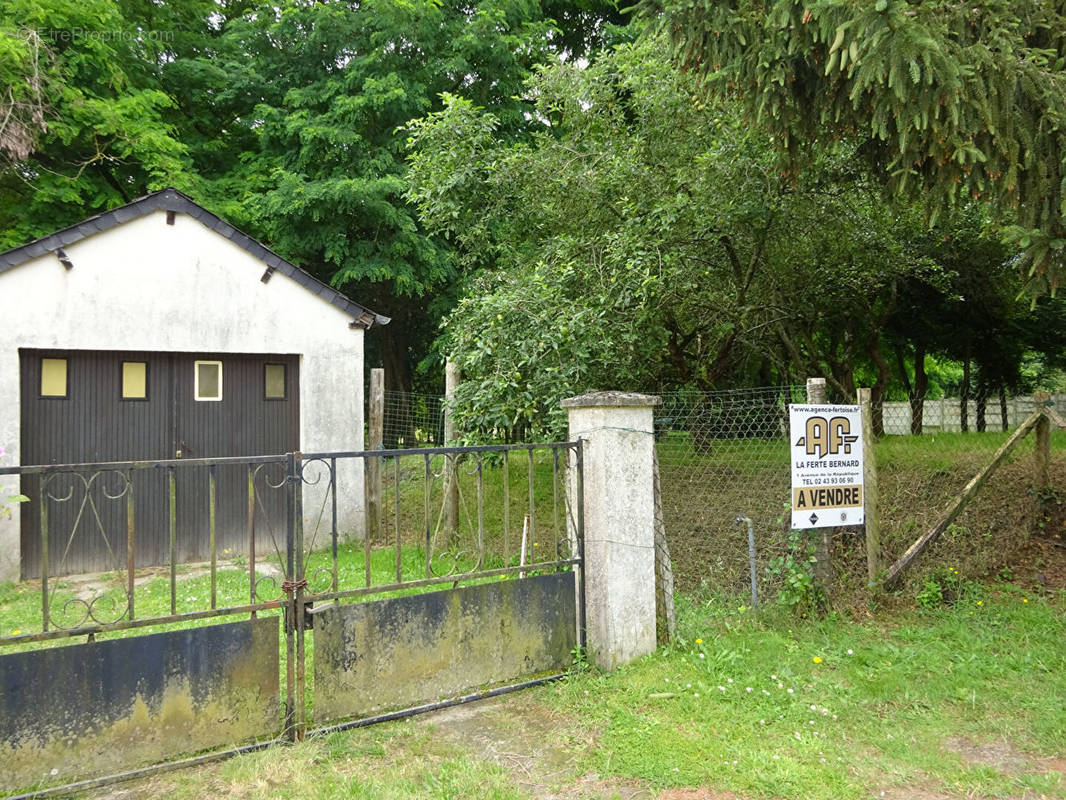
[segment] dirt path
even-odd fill
[[[446,709],[419,717],[417,723],[511,772],[517,785],[537,800],[746,800],[730,792],[717,792],[705,787],[679,788],[654,791],[645,781],[604,778],[583,768],[596,744],[596,731],[569,715],[549,708],[535,701],[529,692],[511,695]]]
[[[657,796],[647,788],[636,781],[603,780],[598,774],[585,772],[581,767],[595,743],[595,731],[575,726],[572,718],[532,701],[528,694],[519,694],[453,707],[419,717],[416,724],[430,728],[436,736],[442,736],[512,773],[517,784],[537,800],[650,800]]]

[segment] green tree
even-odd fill
[[[1036,290],[1055,289],[1066,274],[1066,144],[1066,19],[1064,5],[1036,0],[983,0],[971,3],[899,0],[829,0],[813,3],[802,0],[643,0],[640,8],[670,35],[682,65],[702,78],[706,88],[717,95],[739,98],[750,116],[770,133],[787,168],[798,169],[820,149],[844,137],[859,137],[862,152],[894,192],[928,200],[933,220],[945,208],[986,199],[1026,254],[1017,265]]]
[[[574,59],[617,33],[623,20],[612,3],[601,0],[488,0],[462,5],[426,1],[376,0],[364,3],[264,3],[259,0],[184,0],[180,3],[47,0],[0,0],[0,76],[10,88],[0,110],[14,109],[0,137],[0,246],[13,246],[166,185],[176,185],[320,277],[395,319],[370,342],[385,360],[391,386],[410,388],[412,362],[424,357],[441,315],[454,301],[455,264],[448,245],[425,234],[405,200],[404,136],[397,127],[438,107],[443,91],[464,95],[495,111],[513,134],[528,126],[527,105],[513,98],[533,66],[561,54]]]
[[[175,64],[171,71],[191,80],[190,102],[200,109],[217,95],[240,151],[208,137],[195,155],[209,184],[207,190],[228,215],[267,240],[281,253],[343,291],[393,318],[372,343],[385,366],[388,388],[411,389],[413,365],[425,355],[441,315],[454,301],[452,287],[459,276],[448,245],[426,234],[403,196],[406,187],[404,137],[398,127],[439,107],[442,92],[461,93],[494,110],[513,132],[525,127],[527,106],[513,98],[534,65],[550,58],[555,29],[537,3],[524,0],[483,0],[473,5],[378,0],[362,4],[286,2],[279,7],[262,7],[229,24],[216,52]]]
[[[10,83],[9,95],[40,106],[31,116],[40,129],[0,165],[0,248],[15,246],[169,184],[189,190],[195,182],[180,126],[174,122],[175,103],[164,88],[160,66],[176,58],[173,26],[157,29],[151,17],[157,5],[148,1],[117,4],[103,0],[0,0],[0,72],[13,63],[17,69],[37,70],[27,89],[26,78]],[[197,8],[202,22],[212,13],[208,3],[186,3],[184,9]]]
[[[461,391],[467,430],[510,430],[555,419],[557,400],[565,394],[609,386],[690,386],[706,389],[828,371],[842,395],[854,394],[852,375],[872,331],[889,310],[871,314],[887,284],[924,263],[912,248],[897,243],[896,224],[873,185],[851,166],[846,149],[830,154],[799,184],[781,175],[764,135],[752,129],[728,102],[702,102],[693,79],[671,68],[658,41],[648,40],[600,57],[587,67],[561,63],[541,70],[528,89],[541,130],[519,143],[498,135],[498,119],[467,101],[450,97],[444,110],[412,125],[411,192],[426,226],[453,240],[462,259],[489,266],[446,322],[444,347],[459,361],[468,379]]]

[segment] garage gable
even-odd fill
[[[87,238],[157,212],[165,212],[167,224],[174,225],[177,214],[185,214],[264,264],[261,282],[268,283],[275,272],[280,272],[308,291],[352,318],[352,327],[369,328],[374,324],[383,325],[389,323],[389,318],[366,309],[276,254],[267,247],[210,212],[176,189],[167,188],[110,211],[91,217],[77,224],[0,254],[0,274],[45,255],[51,254],[68,270],[75,269],[75,263],[67,249]]]

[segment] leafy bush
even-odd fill
[[[777,603],[797,613],[807,613],[823,608],[825,604],[825,596],[822,588],[815,579],[813,572],[813,566],[816,561],[815,553],[816,547],[811,531],[803,530],[790,530],[788,534],[788,543],[786,553],[771,560],[766,572],[778,584]]]

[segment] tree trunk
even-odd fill
[[[877,378],[871,389],[871,410],[873,435],[878,439],[884,437],[884,413],[883,402],[891,376],[891,372],[888,363],[880,349],[880,330],[875,330],[871,336],[868,347],[868,352],[877,369]]]
[[[1005,432],[1009,430],[1009,423],[1006,387],[1002,383],[999,390],[1000,412],[1002,430]]]
[[[386,398],[383,444],[386,449],[398,448],[401,438],[407,447],[415,446],[416,437],[414,420],[411,412],[409,395],[412,388],[412,375],[409,360],[407,336],[403,326],[403,320],[396,320],[379,329],[379,341],[385,374],[385,391],[392,394]]]
[[[976,430],[979,432],[985,432],[987,428],[986,415],[987,388],[983,379],[978,381],[978,387],[976,405]]]
[[[923,346],[916,346],[914,364],[914,379],[912,393],[910,397],[911,421],[911,435],[921,435],[923,428],[924,402],[928,384],[928,376],[925,369],[925,351]]]
[[[963,361],[963,374],[962,383],[960,387],[960,432],[968,432],[969,428],[968,415],[968,405],[970,397],[971,385],[971,368],[969,354],[968,351]]]

